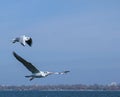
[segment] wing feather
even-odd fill
[[[32,38],[28,39],[30,40],[26,40],[26,43],[30,46],[32,46]]]
[[[14,52],[13,53],[14,57],[24,65],[27,69],[33,73],[38,73],[40,71],[38,69],[29,62],[28,62],[24,59],[18,55]]]

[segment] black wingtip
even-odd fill
[[[17,52],[13,51],[13,55],[16,55],[16,53]]]
[[[15,57],[16,54],[13,50],[13,54]]]
[[[31,47],[32,45],[32,38],[30,36],[30,39],[25,42]]]
[[[64,71],[64,73],[67,73],[71,71],[69,71]]]
[[[19,55],[15,54],[17,53],[13,51],[13,54],[16,59],[18,56]]]

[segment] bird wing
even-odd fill
[[[31,38],[27,40],[26,39],[26,43],[30,46],[32,46],[32,38]]]
[[[53,74],[65,74],[71,71],[64,71],[62,72],[56,72]]]
[[[14,57],[24,65],[27,69],[33,73],[38,73],[40,71],[35,67],[29,62],[28,62],[24,59],[18,55],[14,52],[13,53]]]

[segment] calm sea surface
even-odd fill
[[[0,97],[120,97],[120,91],[0,91]]]

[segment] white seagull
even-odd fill
[[[25,77],[30,78],[30,81],[34,79],[35,78],[43,78],[49,76],[47,75],[56,74],[65,74],[71,71],[56,72],[40,71],[39,71],[36,67],[32,65],[33,64],[29,62],[24,59],[18,55],[14,52],[13,53],[13,54],[17,60],[21,62],[32,74],[32,75],[25,76]]]
[[[26,45],[26,43],[30,46],[32,46],[32,38],[30,37],[28,37],[24,35],[23,36],[17,37],[11,41],[14,43],[19,42],[24,46]]]

